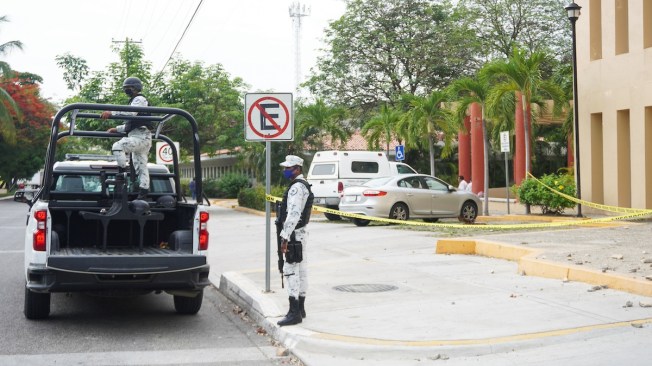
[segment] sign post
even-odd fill
[[[500,134],[501,146],[501,150],[504,154],[505,164],[506,190],[507,204],[507,213],[510,214],[509,195],[509,185],[508,158],[508,154],[510,151],[510,146],[509,131],[501,131]]]
[[[271,141],[293,141],[294,134],[293,111],[293,93],[246,93],[245,98],[244,123],[245,141],[264,141],[266,149],[266,165],[265,170],[266,174],[266,195],[271,195]],[[266,271],[265,292],[270,292],[270,283],[271,227],[271,210],[270,203],[267,199],[265,204],[266,220],[266,254],[265,265]]]

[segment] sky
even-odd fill
[[[71,94],[63,80],[63,70],[56,65],[55,57],[67,53],[85,59],[91,71],[103,71],[109,63],[118,61],[118,54],[111,51],[112,45],[127,38],[140,43],[146,59],[152,63],[154,73],[161,70],[171,54],[201,0],[2,0],[0,16],[8,16],[9,22],[0,23],[0,43],[16,40],[23,42],[23,50],[15,49],[0,57],[15,70],[34,73],[43,77],[42,96],[54,102],[61,102]],[[241,77],[250,87],[249,91],[293,92],[295,83],[294,31],[288,7],[298,2],[309,9],[309,15],[301,18],[301,74],[304,79],[324,47],[324,30],[330,22],[343,15],[346,7],[344,0],[204,0],[176,51],[186,60],[203,62],[207,65],[221,64],[232,77]]]

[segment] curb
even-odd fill
[[[520,274],[561,280],[581,282],[610,288],[648,297],[652,297],[652,281],[648,281],[631,278],[616,274],[605,273],[573,265],[558,263],[535,258],[544,250],[525,248],[518,246],[482,240],[454,239],[441,239],[436,242],[436,254],[458,254],[477,255],[514,261],[518,263],[518,270]]]

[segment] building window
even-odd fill
[[[643,47],[648,48],[652,47],[652,1],[648,0],[644,0],[643,3]]]
[[[617,153],[616,157],[617,161],[618,199],[618,206],[623,207],[632,207],[631,194],[631,184],[632,180],[631,171],[631,143],[630,120],[630,110],[618,110],[617,113]]]
[[[590,177],[591,191],[591,201],[597,203],[604,203],[604,161],[603,128],[602,113],[593,113],[591,117],[590,143],[589,146],[591,162],[590,161],[591,170]]]
[[[629,52],[628,11],[628,0],[615,0],[615,54],[617,55]]]
[[[590,61],[602,59],[602,21],[601,0],[590,0],[590,6],[589,10],[590,12],[589,16],[590,26]]]

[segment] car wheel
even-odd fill
[[[334,214],[328,213],[324,213],[325,217],[330,221],[337,221],[342,219],[341,216]],[[327,206],[327,208],[335,210],[337,210],[340,208],[337,206]]]
[[[203,296],[203,289],[197,295],[193,297],[189,297],[174,295],[174,302],[175,310],[180,314],[195,315],[200,309],[202,304]]]
[[[48,317],[50,312],[50,305],[51,293],[39,293],[31,291],[25,286],[25,291],[24,314],[27,319],[43,319]]]
[[[435,223],[439,221],[439,218],[424,218],[423,221],[429,223]]]
[[[353,222],[356,226],[363,227],[369,225],[370,221],[370,220],[361,219],[355,218],[353,218]]]
[[[409,210],[407,206],[403,203],[397,203],[392,206],[392,207],[390,211],[390,216],[389,214],[390,219],[401,220],[408,220],[409,218]]]
[[[466,223],[474,223],[477,217],[478,213],[478,208],[475,202],[468,201],[463,204],[460,212],[459,221]]]

